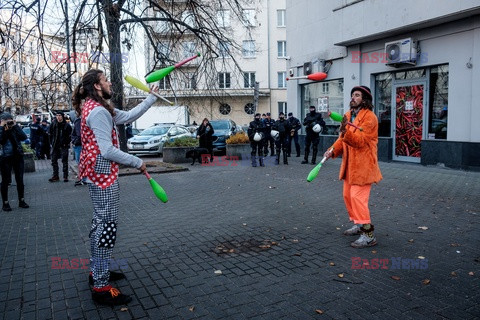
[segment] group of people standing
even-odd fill
[[[276,165],[280,164],[280,155],[283,151],[283,164],[288,164],[288,157],[290,157],[292,152],[292,142],[294,142],[296,154],[300,158],[300,145],[298,141],[298,131],[302,126],[299,119],[295,118],[292,113],[288,113],[288,118],[286,118],[284,113],[280,112],[278,121],[273,120],[269,112],[262,119],[260,113],[256,113],[254,121],[250,122],[247,134],[249,138],[251,146],[252,167],[256,167],[258,158],[260,166],[264,166],[264,157],[268,156],[268,150],[270,146],[271,156],[276,156],[275,161]],[[315,106],[310,106],[310,112],[304,119],[303,124],[306,129],[305,152],[305,158],[302,164],[310,163],[308,161],[311,145],[313,150],[311,163],[315,164],[318,151],[319,135],[326,126],[321,114],[315,111]]]

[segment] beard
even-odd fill
[[[102,88],[102,95],[104,99],[108,100],[112,98],[111,90],[110,92],[105,90],[105,89]]]

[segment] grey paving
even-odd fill
[[[290,165],[251,168],[241,162],[234,166],[189,166],[190,171],[152,175],[168,192],[169,202],[163,205],[153,195],[145,178],[141,175],[120,177],[121,197],[120,224],[114,258],[123,264],[128,279],[115,283],[125,293],[133,295],[133,300],[126,309],[97,306],[91,300],[87,269],[70,265],[73,259],[89,259],[88,235],[92,210],[86,187],[74,187],[72,182],[49,183],[50,169],[47,161],[37,163],[37,172],[25,174],[27,200],[31,209],[19,209],[14,187],[10,188],[13,212],[0,212],[0,318],[7,319],[336,319],[478,319],[480,295],[480,173],[401,163],[380,163],[385,180],[372,188],[371,201],[372,218],[377,231],[378,245],[367,249],[353,249],[348,244],[356,238],[342,236],[343,230],[349,226],[341,195],[342,183],[338,181],[339,159],[326,162],[315,182],[307,183],[305,179],[312,165],[300,165],[300,158],[290,158]],[[355,257],[369,262],[369,266],[375,266],[375,259],[389,259],[385,269],[352,269],[352,261]],[[68,261],[62,269],[51,269],[55,256]]]

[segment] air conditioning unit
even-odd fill
[[[417,42],[416,42],[410,38],[403,39],[385,43],[385,58],[387,62],[386,65],[394,66],[404,64],[416,65],[417,55]]]
[[[308,75],[312,74],[313,70],[312,72],[312,62],[308,62],[304,63],[303,67],[303,71],[304,75]]]

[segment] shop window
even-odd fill
[[[441,65],[432,68],[430,73],[429,84],[429,105],[428,134],[428,139],[447,139],[448,106],[448,84],[449,70],[448,65]]]

